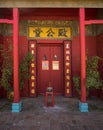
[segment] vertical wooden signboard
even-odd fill
[[[65,41],[64,42],[64,70],[65,84],[65,96],[70,97],[71,97],[71,41],[67,41],[69,40]]]
[[[30,64],[30,83],[29,81],[30,95],[31,97],[35,97],[36,95],[36,41],[30,41],[29,44],[29,51],[33,56],[33,58]]]

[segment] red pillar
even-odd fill
[[[81,102],[85,103],[86,101],[86,59],[85,44],[85,9],[84,8],[80,8],[80,44],[81,58]]]
[[[18,30],[19,26],[18,28],[19,17],[18,12],[18,8],[14,8],[13,11],[13,63],[14,67],[13,65],[14,69],[14,103],[18,103],[20,99],[19,90],[19,63],[18,48],[18,33],[19,35]]]

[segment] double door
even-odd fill
[[[37,90],[39,95],[41,94],[45,94],[46,90],[48,86],[52,86],[53,88],[54,93],[57,95],[62,95],[64,94],[63,81],[63,48],[61,44],[38,44],[37,62]]]

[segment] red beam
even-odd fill
[[[13,22],[14,20],[13,29],[13,61],[14,65],[13,63],[14,67],[13,65],[14,69],[13,67],[14,71],[14,103],[18,103],[20,99],[19,95],[20,97],[19,92],[19,62],[18,47],[18,32],[19,34],[18,30],[19,26],[18,28],[19,17],[18,12],[18,8],[13,8]]]
[[[85,23],[86,25],[91,24],[103,24],[103,20],[85,20]]]
[[[85,44],[85,22],[84,24],[85,16],[85,9],[84,8],[80,8],[80,13],[79,11],[80,15],[80,50],[81,56],[80,54],[81,58],[81,72],[80,70],[81,74],[81,102],[85,103],[86,101],[86,59]]]
[[[4,19],[0,19],[0,23],[2,23],[13,24],[13,20]]]

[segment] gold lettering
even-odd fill
[[[68,81],[66,84],[66,87],[69,87],[70,83]]]
[[[66,44],[66,49],[70,48],[70,45],[68,44]]]
[[[35,85],[34,81],[33,83],[32,81],[32,87],[36,86]]]
[[[31,48],[34,48],[35,45],[33,44],[31,44]]]
[[[66,66],[69,66],[71,64],[68,62],[66,62]]]
[[[67,52],[66,50],[66,54],[70,54],[70,53],[69,49]]]
[[[34,50],[33,49],[31,53],[34,54]]]
[[[66,71],[67,75],[70,71],[68,68]]]
[[[66,60],[70,60],[69,56],[66,56]]]
[[[35,64],[33,63],[32,62],[31,67],[35,67]]]
[[[33,70],[30,72],[33,74],[36,72]]]
[[[31,80],[34,80],[35,78],[35,76],[31,76]]]
[[[71,90],[67,89],[67,93],[70,93],[70,91]]]
[[[33,90],[32,88],[31,93],[34,94],[35,92],[34,88]]]
[[[70,80],[70,76],[66,76],[66,79],[69,80]]]

